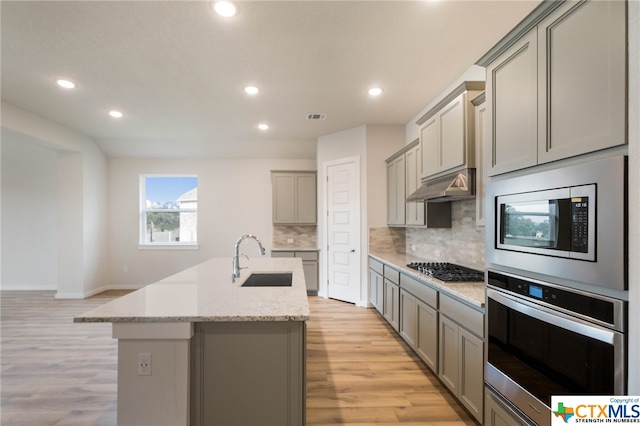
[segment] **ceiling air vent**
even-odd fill
[[[309,113],[311,114],[307,114],[307,120],[325,120],[327,115],[328,114],[316,113]]]

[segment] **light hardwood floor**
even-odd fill
[[[111,338],[111,324],[81,324],[71,322],[74,316],[120,296],[124,292],[109,292],[84,300],[55,300],[53,292],[0,292],[1,303],[0,390],[0,424],[33,426],[58,425],[116,425],[116,388],[117,342]],[[307,425],[337,425],[475,425],[473,421],[435,377],[374,310],[358,308],[351,304],[314,297],[310,297],[311,317],[307,330]]]

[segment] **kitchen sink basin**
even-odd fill
[[[242,285],[242,287],[288,287],[292,286],[292,275],[291,271],[286,273],[252,273]]]

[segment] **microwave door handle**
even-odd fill
[[[539,305],[517,298],[505,294],[492,289],[487,288],[487,297],[509,308],[552,325],[592,338],[605,343],[613,345],[617,343],[622,337],[620,333],[588,323],[579,319],[573,318],[560,312],[554,311]]]

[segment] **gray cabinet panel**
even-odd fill
[[[502,55],[493,63],[487,67],[487,84],[486,97],[489,107],[487,111],[487,124],[490,128],[489,137],[485,142],[485,153],[484,157],[486,173],[490,176],[537,164],[537,42],[536,31],[520,40]]]
[[[417,302],[417,311],[418,333],[417,337],[416,350],[421,359],[437,374],[438,372],[438,314],[435,309],[419,300]]]
[[[417,317],[418,313],[417,308],[417,299],[405,290],[401,289],[400,294],[400,311],[401,315],[400,322],[400,326],[399,330],[400,334],[412,348],[416,348],[417,344],[418,324]]]
[[[591,1],[578,3],[569,2],[557,9],[540,23],[538,31],[539,61],[539,91],[538,105],[539,126],[538,137],[539,159],[541,163],[568,157],[626,143],[625,136],[626,118],[625,1]]]
[[[480,421],[482,420],[483,408],[483,385],[484,377],[483,373],[484,365],[484,360],[483,341],[473,335],[460,327],[459,332],[460,382],[459,397],[464,406]]]
[[[241,322],[237,323],[197,323],[192,343],[192,424],[199,425],[299,425],[305,422],[305,322]]]
[[[278,171],[272,171],[272,220],[274,224],[316,224],[317,220],[316,215],[317,207],[316,172],[310,172],[302,171],[298,172]]]
[[[485,389],[484,426],[529,426],[529,424],[523,420],[511,409],[496,397],[487,389]]]
[[[399,286],[385,277],[384,282],[383,316],[396,331],[399,331],[400,313],[399,311],[400,307],[399,297],[400,295]]]
[[[459,328],[457,324],[441,314],[439,324],[439,377],[448,388],[456,395],[458,395],[459,374],[459,359],[458,355],[459,349],[459,339],[458,334]]]

